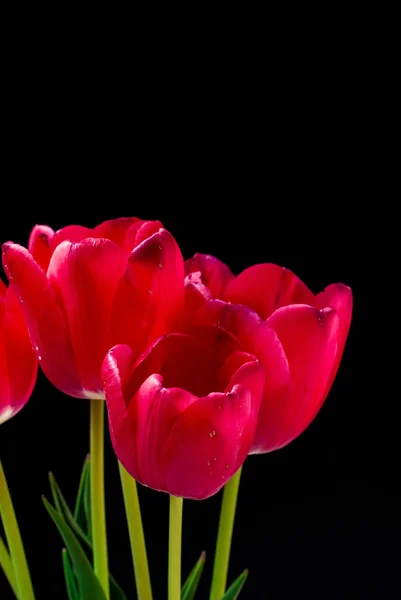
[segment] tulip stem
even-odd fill
[[[94,571],[105,593],[107,600],[109,600],[109,586],[108,563],[106,530],[105,511],[104,466],[104,416],[105,404],[104,400],[97,400],[90,400],[90,483],[91,517],[94,564]]]
[[[183,498],[177,497],[170,495],[170,514],[169,537],[168,572],[168,600],[180,600],[181,596],[181,554],[182,532],[182,524]]]
[[[122,465],[118,462],[123,492],[131,549],[135,575],[137,594],[138,600],[152,600],[152,595],[146,548],[139,502],[137,487],[136,482],[129,474]]]
[[[6,546],[4,543],[2,538],[0,536],[0,565],[16,597],[18,597],[17,585],[15,578],[14,569]]]
[[[17,590],[16,595],[19,600],[34,600],[34,593],[22,541],[5,476],[2,465],[0,460],[0,514],[10,553],[13,571],[15,577],[14,581]],[[4,562],[3,550],[1,548],[1,558],[0,562],[7,576],[7,559]],[[8,577],[11,587],[13,578]],[[4,546],[4,550],[8,554]]]
[[[237,472],[227,483],[224,488],[216,547],[210,600],[220,600],[226,591],[226,586],[231,544],[240,479],[242,467]]]

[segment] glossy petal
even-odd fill
[[[284,349],[289,364],[291,381],[291,394],[290,401],[280,422],[275,423],[273,429],[258,432],[260,442],[258,452],[267,452],[284,446],[301,434],[310,423],[323,403],[328,391],[328,385],[337,353],[337,343],[339,328],[339,318],[334,309],[328,308],[321,310],[305,305],[294,305],[280,308],[266,321],[276,332]],[[262,445],[264,432],[266,434],[264,447]]]
[[[254,312],[243,305],[228,304],[224,302],[215,300],[205,304],[192,321],[193,327],[192,332],[196,331],[195,327],[201,325],[214,325],[234,336],[244,350],[256,356],[264,367],[266,378],[262,400],[259,413],[257,431],[252,447],[252,453],[263,451],[266,441],[286,410],[290,401],[290,373],[288,361],[281,343],[273,329]]]
[[[51,247],[53,238],[55,234],[54,230],[45,225],[36,225],[31,232],[28,243],[28,249],[35,260],[43,270],[46,273],[50,260],[52,252]]]
[[[146,347],[146,343],[169,331],[176,329],[183,317],[183,303],[184,287],[183,262],[181,253],[172,235],[165,230],[161,229],[136,247],[129,257],[126,271],[118,286],[113,306],[111,318],[111,341],[110,346],[120,343],[128,344],[133,350],[136,356]]]
[[[76,364],[85,393],[84,397],[103,396],[101,381],[101,368],[104,357],[110,347],[108,326],[113,302],[118,284],[125,270],[127,259],[125,253],[113,242],[103,239],[86,238],[82,243],[73,243],[65,241],[58,245],[52,256],[48,271],[49,280],[58,294],[59,302],[63,307],[68,323]]]
[[[138,481],[160,491],[167,491],[160,465],[160,455],[166,436],[177,413],[181,412],[195,397],[187,391],[177,389],[169,390],[162,386],[160,375],[152,375],[145,380],[137,391],[133,398],[127,398],[127,392],[123,392],[124,384],[133,359],[133,355],[129,347],[121,345],[112,349],[105,359],[102,371],[107,404],[110,430],[113,447],[120,461],[129,473]]]
[[[210,255],[196,253],[191,259],[185,261],[185,274],[186,276],[192,273],[200,272],[202,282],[210,291],[214,298],[222,298],[225,289],[228,283],[235,278],[228,266],[218,259]]]
[[[230,354],[237,351],[238,345],[230,335],[213,328],[202,327],[197,330],[197,337],[183,334],[169,334],[157,339],[149,348],[146,354],[139,360],[127,386],[125,393],[130,398],[135,395],[141,384],[151,375],[155,373],[162,376],[164,386],[169,388],[176,387],[182,388],[197,396],[207,395],[210,391],[223,391],[227,384],[225,383],[223,388],[219,388],[219,370],[223,365]]]
[[[129,255],[136,247],[154,234],[158,233],[160,229],[163,229],[163,224],[159,221],[138,221],[130,227],[127,233],[125,241],[125,250]]]
[[[191,403],[177,419],[172,427],[162,451],[162,465],[167,489],[170,494],[196,499],[204,499],[218,492],[240,467],[248,454],[254,437],[260,398],[263,390],[264,374],[259,362],[249,362],[242,366],[233,378],[232,385],[226,393],[212,393]],[[241,384],[244,379],[247,385]],[[251,388],[248,379],[253,383]]]
[[[291,304],[306,304],[313,305],[315,298],[313,294],[298,277],[288,270],[273,264],[259,264],[246,269],[234,279],[230,281],[225,289],[224,300],[234,303],[246,305],[257,313],[263,319],[268,318],[277,308]]]
[[[88,237],[109,239],[118,245],[121,249],[125,250],[126,236],[130,229],[134,224],[139,226],[143,224],[142,220],[135,217],[121,218],[113,219],[105,221],[98,225],[93,229]]]
[[[135,479],[153,488],[185,497],[198,498],[206,497],[218,491],[241,465],[249,451],[254,436],[264,380],[263,368],[254,357],[242,352],[235,352],[217,360],[209,356],[209,369],[216,371],[215,377],[208,375],[209,384],[228,382],[222,393],[215,392],[200,398],[192,392],[196,389],[207,389],[201,380],[208,357],[203,355],[205,347],[212,347],[216,356],[223,351],[218,340],[206,340],[203,329],[201,339],[181,334],[173,334],[161,337],[133,369],[134,355],[127,346],[117,346],[110,351],[103,364],[103,376],[112,442],[120,461]],[[229,354],[231,347],[228,337],[223,345]]]
[[[91,236],[92,230],[86,227],[78,225],[69,225],[57,231],[54,236],[51,245],[51,252],[53,253],[59,244],[60,244],[64,241],[68,241],[73,243],[77,243]]]
[[[5,354],[7,362],[10,394],[10,398],[13,409],[13,414],[16,414],[25,404],[31,395],[36,381],[37,373],[37,362],[26,326],[22,310],[16,294],[11,285],[7,290],[3,328]]]
[[[328,286],[325,290],[317,295],[315,305],[317,308],[322,309],[326,307],[330,307],[334,308],[339,318],[339,324],[338,339],[336,359],[334,363],[331,375],[327,385],[326,396],[330,390],[337,373],[343,354],[350,327],[352,315],[353,303],[352,292],[350,288],[342,284],[333,284]]]
[[[72,349],[68,326],[62,310],[57,302],[55,293],[45,274],[26,249],[16,244],[6,243],[3,247],[3,265],[7,275],[19,298],[36,355],[45,374],[54,385],[66,393],[73,396],[80,396],[82,387],[78,374]]]

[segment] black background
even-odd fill
[[[230,581],[246,567],[251,571],[242,596],[244,600],[306,598],[400,598],[401,586],[398,545],[401,538],[395,422],[388,399],[379,396],[373,388],[372,331],[380,325],[372,315],[372,296],[379,274],[375,234],[378,213],[372,214],[368,203],[380,204],[373,152],[372,124],[366,129],[368,111],[359,98],[338,95],[329,106],[322,98],[307,112],[298,108],[295,115],[289,105],[265,118],[276,127],[264,127],[250,115],[234,128],[235,111],[210,123],[203,111],[188,115],[188,131],[178,133],[166,115],[154,115],[139,143],[135,131],[116,118],[115,124],[103,125],[100,111],[94,118],[89,104],[71,114],[70,109],[45,115],[46,133],[33,113],[20,115],[23,122],[9,138],[1,203],[0,240],[26,244],[34,223],[47,224],[57,229],[71,223],[93,226],[108,218],[135,215],[145,219],[160,219],[176,238],[186,259],[196,251],[214,254],[230,265],[235,273],[257,262],[275,262],[294,270],[316,293],[332,282],[346,282],[354,291],[354,315],[350,335],[337,379],[319,415],[305,433],[286,448],[272,454],[250,457],[245,464],[240,491],[229,576]],[[46,473],[53,470],[68,500],[72,501],[88,446],[89,403],[61,395],[40,372],[33,397],[21,413],[1,427],[0,451],[25,543],[38,600],[65,598],[61,561],[62,541],[41,504],[41,493],[50,496]],[[221,494],[203,502],[184,501],[183,566],[184,578],[203,549],[209,556],[199,599],[207,598]],[[108,537],[111,570],[131,598],[135,597],[132,569],[116,463],[106,435]],[[155,600],[166,598],[168,496],[141,487],[140,496]],[[0,599],[9,598],[6,581],[0,573]]]

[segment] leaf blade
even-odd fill
[[[90,538],[90,517],[85,509],[85,503],[84,498],[86,491],[86,481],[90,474],[89,464],[90,460],[88,455],[85,459],[81,473],[74,509],[73,517],[75,521],[88,536]]]
[[[202,552],[198,560],[189,575],[183,586],[181,593],[181,600],[193,600],[195,596],[201,577],[204,567],[206,559],[206,553]]]
[[[233,583],[223,596],[221,600],[236,600],[238,597],[243,587],[248,576],[248,570],[245,570]]]
[[[63,539],[75,568],[78,581],[81,600],[106,600],[106,597],[94,572],[93,571],[88,559],[76,537],[64,519],[47,500],[44,496],[42,499],[46,509],[57,527]]]
[[[67,590],[68,600],[80,600],[79,598],[78,591],[76,586],[75,577],[72,570],[71,562],[67,550],[63,547],[62,554],[62,560],[65,579],[66,585]]]

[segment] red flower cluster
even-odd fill
[[[46,376],[62,391],[80,398],[106,398],[112,442],[119,460],[133,477],[145,485],[179,496],[200,499],[215,494],[240,467],[248,454],[279,449],[301,434],[317,414],[328,393],[339,366],[351,321],[352,297],[350,289],[341,284],[332,285],[316,296],[291,272],[272,264],[255,265],[235,278],[228,267],[212,256],[196,255],[184,264],[177,242],[159,223],[132,218],[108,221],[92,229],[72,225],[56,232],[46,226],[35,226],[29,241],[29,251],[10,242],[3,246],[3,265],[10,281],[18,293],[36,355]]]

